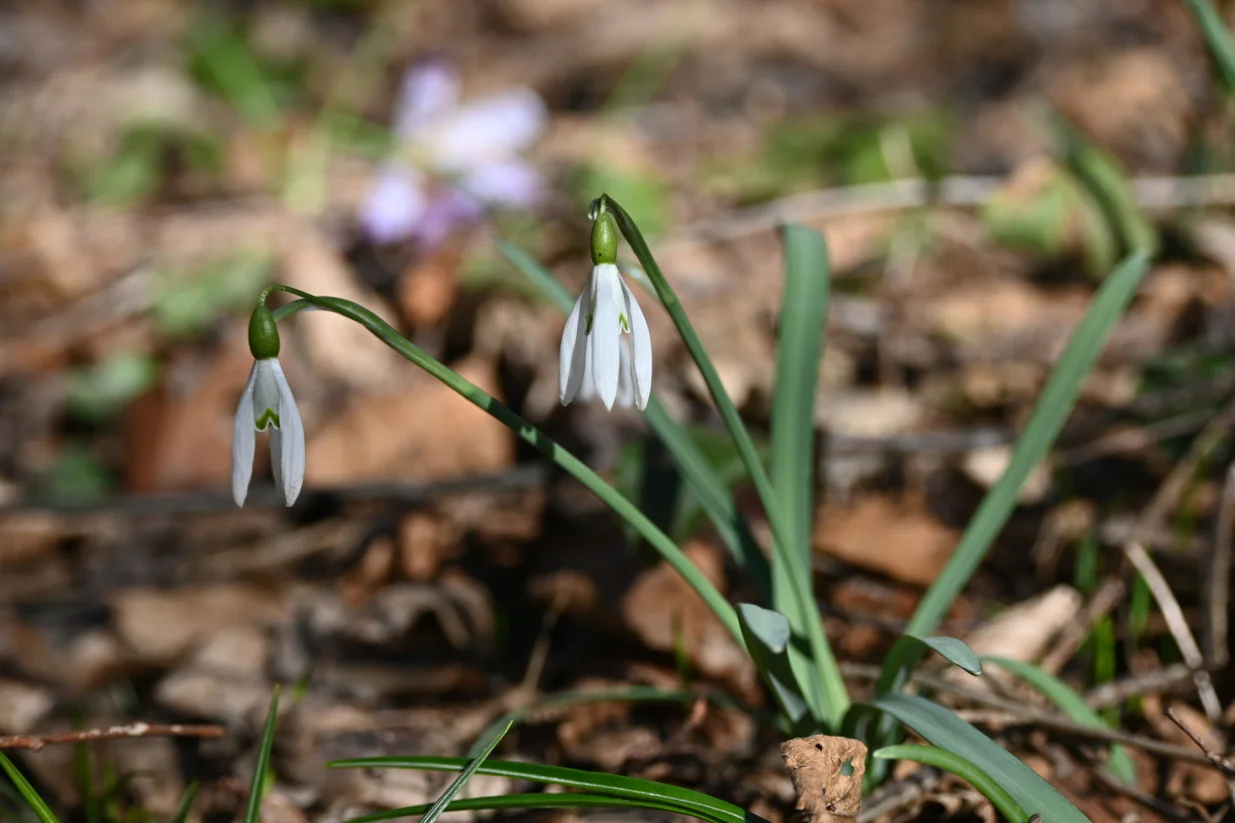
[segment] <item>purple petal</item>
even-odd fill
[[[544,104],[536,93],[527,88],[518,88],[459,106],[430,127],[420,138],[427,149],[432,164],[442,171],[459,173],[472,169],[483,163],[508,159],[533,143],[544,129],[547,113]]]
[[[373,182],[358,216],[362,230],[375,243],[384,244],[397,242],[409,238],[425,214],[427,207],[422,180],[418,172],[400,164],[388,163],[381,168]]]
[[[446,188],[432,197],[428,203],[427,207],[414,229],[414,238],[417,245],[426,250],[431,250],[442,243],[456,227],[475,221],[484,214],[484,204],[465,192],[450,188]]]
[[[476,167],[461,178],[459,186],[486,203],[528,208],[540,201],[544,186],[540,174],[528,164],[517,161],[487,163]]]
[[[458,99],[460,82],[459,76],[452,66],[444,60],[432,59],[410,65],[404,75],[395,105],[392,125],[395,133],[405,138],[422,128],[433,119],[445,114],[455,105]]]

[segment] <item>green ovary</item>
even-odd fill
[[[272,409],[267,408],[256,420],[256,430],[263,431],[272,423],[277,428],[281,428],[278,414]]]

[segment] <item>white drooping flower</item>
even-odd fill
[[[232,452],[232,490],[236,505],[243,506],[251,479],[257,431],[269,431],[272,471],[276,485],[288,507],[294,503],[302,488],[305,469],[305,435],[302,421],[293,395],[277,358],[279,343],[273,318],[264,306],[259,306],[250,322],[250,346],[256,359],[239,402],[234,422]]]
[[[611,409],[615,401],[624,406],[636,405],[641,410],[646,407],[650,395],[652,376],[651,340],[646,320],[630,288],[625,284],[616,265],[616,226],[611,215],[601,212],[593,226],[592,253],[594,264],[589,283],[574,305],[563,332],[559,361],[559,400],[564,405],[579,397],[584,400],[598,394],[607,409]]]

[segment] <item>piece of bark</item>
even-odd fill
[[[868,748],[860,741],[843,737],[816,735],[787,741],[782,747],[782,756],[797,794],[797,802],[795,808],[803,812],[803,818],[812,823],[829,823],[856,820],[860,810],[862,786]]]

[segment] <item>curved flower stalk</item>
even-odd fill
[[[543,100],[530,89],[520,87],[460,104],[458,73],[444,61],[433,60],[414,65],[405,73],[395,108],[392,127],[398,142],[397,150],[380,166],[358,215],[361,228],[373,242],[384,244],[411,240],[428,249],[444,241],[455,226],[478,219],[493,206],[530,207],[539,200],[544,185],[538,172],[519,157],[542,133],[547,116]]]
[[[608,410],[615,402],[624,407],[636,406],[641,410],[646,408],[651,391],[652,371],[651,341],[647,323],[631,289],[624,282],[616,264],[617,226],[611,214],[602,211],[594,219],[592,235],[592,257],[594,265],[589,282],[575,304],[564,327],[559,356],[559,399],[564,406],[577,397],[585,400],[598,395]]]
[[[255,362],[238,405],[234,423],[232,451],[232,491],[236,504],[243,507],[251,479],[257,431],[270,431],[271,463],[275,483],[287,506],[293,505],[302,488],[305,469],[305,434],[298,408],[278,359],[280,343],[274,316],[260,301],[250,318],[249,341]]]

